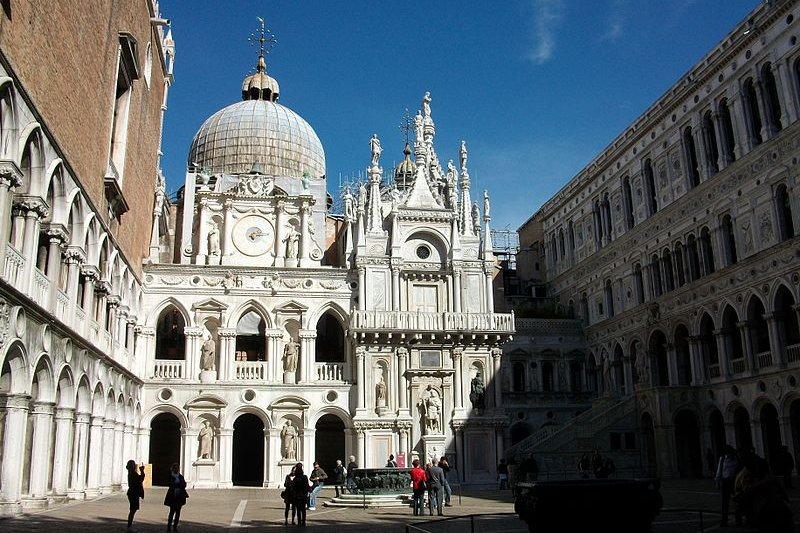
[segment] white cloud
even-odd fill
[[[528,53],[528,58],[534,63],[538,65],[545,63],[552,57],[556,46],[555,34],[563,18],[564,4],[564,0],[533,0],[532,4],[534,9],[533,30],[533,47]]]
[[[625,16],[624,12],[625,8],[626,0],[613,0],[609,9],[608,17],[606,23],[606,32],[601,36],[600,41],[615,41],[621,38],[624,32]]]

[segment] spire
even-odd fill
[[[256,65],[256,72],[250,75],[245,78],[242,86],[242,96],[243,100],[260,100],[277,101],[279,94],[279,86],[276,80],[267,75],[265,57],[277,43],[277,40],[271,32],[265,28],[264,18],[256,17],[260,23],[259,35],[251,34],[249,38],[251,45],[259,44],[259,56]]]
[[[482,258],[486,261],[491,260],[493,256],[493,245],[491,237],[490,222],[491,219],[490,214],[490,207],[488,191],[484,190],[484,209],[483,218],[485,226],[485,233],[481,253],[482,251]]]
[[[383,233],[383,226],[381,213],[380,190],[380,186],[382,175],[382,169],[379,165],[380,157],[382,150],[377,134],[373,134],[370,144],[372,155],[371,165],[368,170],[370,187],[369,196],[369,202],[367,210],[367,231],[371,233]]]
[[[470,177],[467,168],[467,151],[465,141],[462,139],[459,153],[461,176],[460,184],[461,196],[459,218],[461,234],[472,236],[476,235],[474,224],[480,224],[477,221],[473,223],[473,217],[471,212],[472,204],[470,193]]]

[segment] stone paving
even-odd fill
[[[308,511],[308,529],[316,531],[357,533],[379,531],[386,533],[449,533],[479,531],[483,533],[525,533],[526,525],[513,514],[511,491],[467,491],[459,498],[454,494],[453,507],[445,508],[445,518],[411,516],[411,509],[385,508],[381,509],[327,508],[320,503],[333,496],[333,489],[326,488],[321,495],[316,511]],[[193,490],[183,513],[179,530],[185,532],[237,531],[246,528],[268,531],[294,531],[300,528],[283,525],[283,504],[277,489],[252,489],[241,488],[228,490]],[[69,531],[82,532],[126,531],[127,500],[124,494],[116,494],[82,502],[67,503],[16,518],[0,520],[0,531],[7,533],[24,532],[28,533]],[[719,495],[710,479],[700,480],[665,480],[661,486],[666,507],[654,524],[654,533],[696,533],[702,531],[716,531],[735,533],[752,531],[745,528],[719,528]],[[141,533],[165,531],[168,509],[162,505],[164,488],[146,489],[146,495],[133,527]],[[797,521],[800,516],[800,488],[791,492],[791,503]],[[699,512],[678,512],[674,509],[704,510],[702,530]]]

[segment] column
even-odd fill
[[[219,483],[221,487],[232,487],[232,473],[231,469],[232,461],[232,451],[233,429],[221,428],[219,431],[219,438],[220,448],[218,462],[220,473]]]
[[[775,313],[767,313],[763,316],[767,323],[770,347],[773,364],[782,369],[786,367],[787,361],[785,346],[785,339],[778,320]]]
[[[122,460],[120,461],[120,465],[125,464],[129,459],[133,459],[138,462],[138,458],[135,454],[133,429],[133,425],[124,425],[123,431],[122,454]],[[120,466],[119,469],[121,476],[120,483],[127,489],[127,475],[123,474],[123,468]]]
[[[398,396],[398,406],[399,410],[404,412],[404,414],[408,414],[408,394],[407,379],[405,376],[407,369],[408,359],[408,352],[406,348],[402,347],[397,349],[398,371],[398,380],[397,384]]]
[[[66,241],[66,236],[63,230],[59,228],[50,227],[46,232],[49,237],[49,243],[47,265],[46,269],[48,278],[50,282],[48,298],[48,302],[44,303],[45,307],[53,311],[58,307],[56,306],[60,280],[62,255],[61,248],[62,242]]]
[[[204,328],[197,326],[184,328],[184,333],[186,337],[185,372],[184,378],[192,380],[198,379],[199,373],[199,354]]]
[[[362,346],[358,346],[355,351],[356,355],[357,375],[357,387],[358,391],[357,400],[357,409],[365,409],[365,362],[366,348]],[[360,461],[359,464],[363,464]]]
[[[493,365],[493,372],[492,379],[494,394],[494,408],[500,408],[502,403],[501,395],[500,372],[502,349],[497,347],[491,349],[491,354]]]
[[[777,130],[773,121],[770,102],[765,94],[766,90],[760,77],[754,84],[759,110],[762,120],[762,142],[766,141],[774,136]]]
[[[302,448],[298,452],[298,456],[299,460],[304,461],[304,465],[308,465],[308,471],[310,475],[316,455],[315,446],[315,436],[316,428],[303,428],[300,437],[302,440]]]
[[[406,466],[409,467],[410,465],[410,461],[408,456],[407,449],[408,430],[403,425],[399,429],[399,435],[398,452],[402,454],[406,457]]]
[[[274,250],[275,260],[274,266],[279,267],[283,267],[285,264],[285,248],[283,244],[284,237],[284,222],[285,216],[284,209],[285,205],[283,201],[278,201],[276,208],[276,217]]]
[[[113,434],[113,441],[112,466],[111,470],[112,476],[112,486],[115,489],[120,489],[122,482],[123,465],[127,462],[128,458],[123,455],[124,423],[119,421],[114,423]]]
[[[453,269],[453,285],[454,307],[453,311],[456,313],[460,313],[464,311],[462,311],[462,302],[461,298],[462,294],[461,283],[461,279],[462,271],[458,269]]]
[[[200,205],[199,210],[199,214],[198,233],[197,237],[198,243],[195,259],[195,263],[203,265],[206,264],[206,259],[208,251],[208,229],[207,225],[208,213],[208,198],[201,198],[199,201]]]
[[[29,397],[20,395],[10,395],[0,399],[4,403],[5,417],[4,439],[2,443],[3,449],[0,491],[0,510],[11,512],[17,512],[22,511],[19,504],[22,478],[22,473],[28,410],[29,410]]]
[[[463,348],[459,346],[453,348],[452,353],[452,357],[454,372],[454,390],[455,400],[454,404],[457,411],[463,408],[462,358],[463,352]],[[499,378],[495,375],[495,381]]]
[[[366,310],[366,284],[365,280],[366,276],[366,268],[361,265],[358,269],[359,298],[358,303],[358,310]]]
[[[735,139],[734,154],[736,159],[740,159],[750,148],[750,134],[745,119],[743,107],[743,99],[737,85],[734,93],[729,96],[729,109],[731,116],[731,120],[734,131],[734,141]]]
[[[224,203],[224,227],[220,229],[222,238],[221,247],[221,259],[220,264],[226,264],[226,258],[233,253],[231,246],[231,235],[233,227],[233,214],[232,207],[233,203],[231,199],[226,199]]]
[[[364,429],[358,427],[356,428],[357,434],[357,443],[356,458],[357,464],[361,466],[361,468],[367,468],[366,462],[365,443],[365,433]]]
[[[504,451],[503,431],[502,428],[495,428],[496,442],[496,453],[495,462],[499,464],[499,459],[503,457]]]
[[[717,348],[720,368],[720,376],[727,380],[731,378],[730,352],[726,345],[724,333],[722,329],[717,329],[713,331],[717,344]]]
[[[677,357],[675,347],[673,343],[668,343],[664,345],[666,353],[668,365],[668,386],[674,386],[679,384],[677,368]]]
[[[493,280],[492,276],[493,272],[490,270],[494,268],[494,265],[490,263],[486,264],[484,265],[486,272],[485,274],[486,278],[486,301],[487,303],[485,311],[487,313],[494,313],[493,292]]]
[[[113,451],[114,447],[114,429],[115,421],[112,419],[104,419],[101,431],[102,447],[100,482],[100,493],[105,494],[112,492],[112,472],[114,469],[114,455]]]
[[[95,299],[95,283],[99,278],[97,269],[92,265],[86,265],[81,268],[81,273],[84,277],[83,308],[88,322],[94,320],[93,312],[95,308],[94,297]],[[82,325],[84,334],[86,332],[85,327]]]
[[[89,447],[88,468],[86,488],[86,495],[90,497],[96,496],[100,494],[101,475],[103,456],[103,431],[104,417],[100,416],[91,416],[90,422],[89,439]]]
[[[789,70],[791,67],[789,63],[781,61],[773,64],[777,71],[776,84],[779,80],[779,89],[781,93],[781,98],[785,112],[781,114],[782,128],[786,128],[798,119],[798,110],[796,106],[796,101],[792,95],[792,80],[790,79],[791,73]]]
[[[0,162],[0,220],[7,221],[11,220],[11,213],[12,189],[22,184],[22,176],[20,170],[14,162],[6,160]],[[0,260],[5,261],[7,243],[9,242],[11,225],[9,223],[0,234]]]
[[[711,117],[715,135],[717,140],[718,152],[718,159],[717,163],[719,170],[723,170],[731,162],[731,154],[728,153],[728,144],[727,135],[722,125],[718,111],[715,109],[712,113]]]
[[[152,461],[149,457],[150,435],[150,427],[139,427],[134,429],[135,440],[136,448],[134,452],[135,459],[141,461]]]
[[[89,436],[89,429],[90,413],[79,413],[75,414],[74,425],[74,432],[72,452],[72,468],[68,496],[72,499],[83,499],[86,485],[87,463]]]
[[[311,211],[310,205],[304,203],[300,209],[301,220],[299,251],[299,257],[298,266],[304,267],[305,266],[309,266],[309,244],[310,240],[309,223],[309,218]]]
[[[30,488],[29,493],[31,498],[46,498],[48,490],[48,471],[50,464],[51,433],[53,424],[54,404],[46,402],[35,402],[31,414],[33,428],[30,473]]]
[[[692,373],[692,378],[691,385],[694,386],[702,385],[705,381],[705,371],[702,360],[701,342],[701,338],[697,336],[691,336],[688,338],[689,344],[689,349]]]
[[[315,371],[315,350],[316,330],[300,330],[298,334],[300,341],[300,358],[301,356],[300,380],[304,382],[312,382],[316,380]]]
[[[622,360],[623,370],[624,392],[625,397],[633,394],[634,389],[633,372],[632,363],[630,355],[625,355]],[[578,384],[571,384],[572,386],[571,390],[577,390]]]
[[[73,435],[74,409],[70,408],[58,408],[55,412],[55,433],[53,467],[53,481],[52,486],[54,495],[66,495],[68,490],[69,482],[69,469],[70,461],[73,445]]]
[[[41,200],[30,197],[18,205],[24,213],[25,221],[21,253],[26,260],[19,286],[25,294],[31,294],[31,282],[33,270],[36,266],[37,250],[41,221],[48,213]]]
[[[736,326],[740,332],[740,337],[746,369],[752,371],[758,367],[754,363],[754,352],[751,335],[751,328],[749,322],[745,320],[737,323]]]
[[[400,269],[397,267],[391,267],[392,285],[392,310],[397,311],[401,310],[400,301],[400,286],[399,277]]]

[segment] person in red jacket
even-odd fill
[[[423,501],[426,488],[427,474],[420,466],[419,458],[412,461],[412,468],[410,472],[412,482],[413,494],[413,502],[414,516],[423,515]]]

